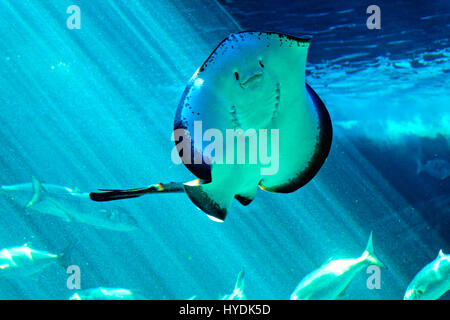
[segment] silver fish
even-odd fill
[[[67,222],[78,222],[94,226],[98,228],[124,232],[136,230],[138,225],[135,219],[124,209],[113,205],[105,204],[100,204],[90,200],[89,193],[79,191],[66,187],[56,185],[41,183],[33,176],[32,183],[2,186],[0,188],[0,194],[11,200],[23,208],[29,214],[38,213],[56,216]]]
[[[108,288],[101,287],[97,288],[93,288],[89,289],[81,290],[72,295],[68,300],[136,300],[139,298],[132,291],[128,289],[118,288]]]
[[[26,245],[15,247],[2,249],[0,252],[0,278],[14,278],[30,276],[38,273],[49,266],[55,263],[61,263],[64,256],[64,254],[55,254],[44,251],[36,250],[25,244]]]
[[[450,255],[445,255],[442,250],[440,250],[436,259],[431,262],[422,269],[414,278],[409,285],[404,296],[404,300],[434,300],[438,299],[450,289]]]
[[[419,158],[417,161],[417,169],[416,174],[420,174],[421,172],[425,172],[436,179],[443,180],[447,179],[450,175],[450,163],[443,159],[437,158],[435,159],[429,160],[427,161],[423,164]]]
[[[227,295],[225,295],[220,299],[223,300],[245,300],[247,299],[244,292],[244,270],[242,270],[238,275],[236,282],[235,287],[232,293]]]

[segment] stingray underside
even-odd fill
[[[185,184],[185,191],[194,203],[211,217],[223,221],[226,216],[227,210],[234,198],[244,205],[248,205],[254,198],[258,186],[267,191],[284,193],[293,192],[307,183],[316,175],[327,157],[330,149],[332,137],[332,129],[330,117],[323,103],[311,87],[305,83],[304,75],[309,38],[299,38],[276,33],[243,32],[230,36],[221,43],[194,75],[184,92],[176,113],[174,128],[181,140],[188,142],[189,150],[176,147],[184,164],[199,180]],[[224,133],[228,129],[279,129],[279,167],[275,173],[268,175],[261,175],[260,166],[215,164],[205,158],[204,150],[208,143],[204,141],[194,141],[194,125],[200,121],[204,130],[214,128]],[[247,67],[252,64],[253,55],[259,60],[260,72],[255,66]],[[222,57],[227,57],[226,65],[221,62]],[[273,95],[267,94],[273,86]],[[234,76],[238,81],[236,86],[233,82]],[[241,61],[245,61],[246,66],[240,66]],[[245,79],[239,83],[239,76]]]

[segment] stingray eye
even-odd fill
[[[234,72],[234,73],[236,80],[239,80],[239,76],[238,72]]]
[[[259,60],[259,63],[262,68],[264,68],[264,63],[263,65],[262,60]]]

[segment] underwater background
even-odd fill
[[[368,274],[363,270],[349,286],[343,299],[401,299],[411,279],[442,250],[450,253],[450,80],[450,2],[445,0],[428,2],[416,1],[239,1],[176,0],[120,1],[55,0],[3,1],[0,6],[0,186],[31,182],[32,175],[44,182],[89,192],[101,188],[125,188],[169,181],[189,181],[195,177],[182,165],[176,165],[171,161],[173,120],[179,100],[188,80],[219,42],[230,33],[245,30],[261,30],[313,36],[308,56],[306,80],[325,102],[333,122],[334,136],[330,155],[316,177],[304,187],[291,194],[276,194],[259,191],[254,201],[246,208],[234,201],[224,224],[214,223],[198,210],[185,194],[157,194],[115,203],[129,212],[138,223],[140,229],[129,232],[117,232],[41,214],[26,214],[25,210],[0,197],[0,249],[28,244],[34,248],[57,253],[74,242],[70,260],[81,268],[81,289],[100,287],[127,288],[148,299],[215,299],[232,291],[239,271],[245,269],[245,293],[249,299],[288,299],[300,280],[330,258],[355,258],[360,256],[372,231],[376,255],[389,268],[381,270],[381,289],[369,290],[366,285]],[[0,279],[0,299],[68,299],[75,291],[66,287],[68,274],[60,265],[54,264],[31,277]],[[366,9],[371,3],[381,7],[381,30],[368,30]],[[69,30],[66,25],[68,7],[74,4],[81,8],[81,29]],[[440,299],[450,299],[449,292]]]

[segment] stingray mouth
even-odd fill
[[[256,73],[247,78],[245,81],[240,82],[240,86],[245,89],[251,86],[253,86],[260,82],[263,78],[263,74],[262,72],[260,73]]]

